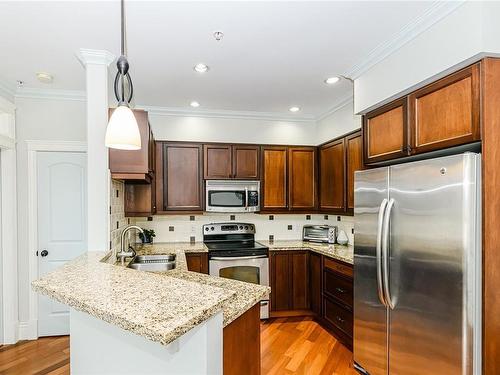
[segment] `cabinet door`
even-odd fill
[[[291,310],[310,310],[309,287],[309,255],[308,251],[303,252],[295,251],[290,253],[290,262],[292,282],[291,305]]]
[[[261,149],[262,183],[262,187],[261,191],[263,192],[262,209],[275,210],[286,210],[288,206],[287,197],[287,147],[278,147],[266,146]]]
[[[204,179],[228,179],[232,178],[232,160],[231,145],[204,144],[203,148],[204,152]]]
[[[310,210],[316,208],[316,147],[289,147],[289,184],[288,188],[289,196],[289,206],[290,210]]]
[[[149,125],[147,112],[142,110],[132,110],[137,121],[141,138],[141,150],[121,150],[110,148],[109,151],[109,165],[110,171],[114,178],[128,180],[141,180],[141,174],[143,180],[145,175],[149,175],[152,169],[152,163],[150,150],[152,135]],[[109,109],[109,117],[113,113],[114,109]]]
[[[187,265],[189,271],[207,274],[209,273],[208,254],[206,253],[185,253]]]
[[[316,314],[317,316],[321,316],[322,311],[321,306],[322,297],[321,286],[322,269],[321,262],[321,255],[311,252],[309,255],[309,267],[310,271],[309,273],[310,295],[310,304],[312,312]]]
[[[456,73],[450,75],[415,92],[409,96],[410,116],[411,145],[414,153],[425,152],[472,142],[480,139],[480,62]]]
[[[320,208],[323,210],[338,211],[344,211],[345,207],[345,149],[344,138],[337,140],[320,147]]]
[[[393,102],[383,107],[369,113],[364,116],[363,126],[364,148],[364,155],[365,163],[372,163],[409,155],[408,140],[407,99],[403,98]]]
[[[124,200],[124,205],[125,215],[131,217],[152,216],[155,212],[155,207],[154,184],[133,184],[125,183]]]
[[[163,179],[164,183],[163,190],[163,205],[165,211],[203,211],[203,190],[202,167],[202,146],[198,144],[172,143],[165,143],[163,153]]]
[[[348,213],[353,213],[354,205],[354,172],[363,169],[362,146],[362,139],[361,132],[357,132],[350,135],[345,138],[346,156],[346,168],[347,172],[346,187],[346,209]]]
[[[271,252],[270,262],[271,272],[271,311],[290,310],[290,296],[291,280],[289,254],[285,252],[281,252]]]
[[[232,151],[233,177],[237,179],[259,179],[259,146],[243,145],[232,145]]]

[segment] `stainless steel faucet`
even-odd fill
[[[130,225],[123,229],[121,235],[120,248],[120,252],[116,253],[117,260],[121,260],[121,262],[124,262],[124,259],[128,257],[133,257],[137,254],[136,253],[133,247],[128,244],[127,249],[125,247],[125,237],[128,232],[133,229],[137,230],[141,233],[144,234],[143,230],[139,227],[134,225]]]

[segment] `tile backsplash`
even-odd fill
[[[282,214],[266,215],[247,213],[249,214],[211,214],[195,215],[188,215],[154,216],[152,221],[148,221],[147,218],[131,218],[131,223],[133,223],[147,229],[154,229],[156,234],[155,242],[189,242],[194,237],[196,241],[203,241],[202,225],[217,222],[227,222],[231,221],[246,222],[254,224],[256,228],[256,240],[269,240],[270,236],[273,236],[274,240],[293,240],[302,238],[302,229],[303,225],[325,224],[338,226],[339,230],[344,230],[349,238],[349,242],[352,244],[354,240],[353,228],[354,224],[353,217],[347,216],[340,216],[340,222],[337,215],[311,214]]]
[[[122,229],[127,226],[129,219],[125,218],[124,207],[124,183],[121,181],[111,179],[110,192],[110,213],[109,217],[110,219],[110,250],[117,252],[120,246],[120,237]]]

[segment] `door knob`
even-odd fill
[[[42,250],[40,254],[42,257],[46,257],[48,255],[48,251],[46,250]]]

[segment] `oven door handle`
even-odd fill
[[[240,260],[259,259],[264,258],[268,258],[268,255],[259,255],[257,256],[252,256],[234,257],[211,257],[210,260],[225,261]]]

